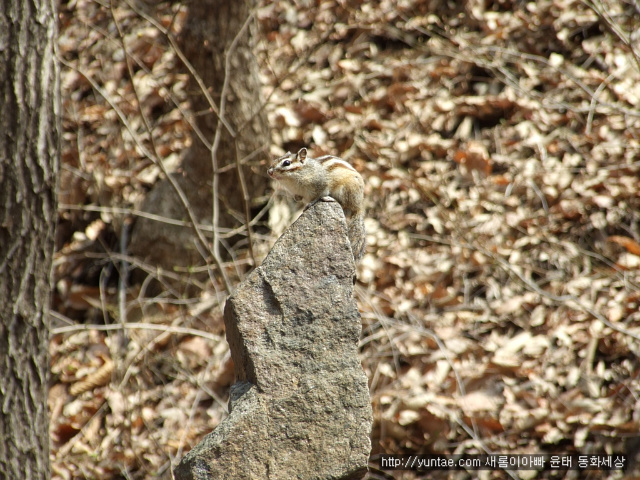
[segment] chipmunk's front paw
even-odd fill
[[[306,205],[303,211],[305,211],[317,203],[321,201],[326,202],[333,202],[337,201],[333,198],[329,196],[323,196],[325,197],[320,197]]]

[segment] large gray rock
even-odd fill
[[[227,302],[225,310],[225,324],[238,382],[232,387],[229,416],[210,434],[185,456],[175,471],[177,480],[242,479],[360,479],[366,474],[369,452],[372,417],[367,380],[358,358],[357,345],[361,329],[361,319],[352,294],[355,269],[342,210],[337,203],[319,202],[303,214],[280,238],[262,265],[245,280]]]

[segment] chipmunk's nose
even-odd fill
[[[269,168],[267,171],[267,172],[269,176],[273,176],[274,169],[273,168]]]

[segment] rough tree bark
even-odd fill
[[[245,204],[235,161],[240,161],[248,195],[254,199],[264,194],[268,181],[259,162],[265,157],[262,151],[268,144],[268,131],[266,118],[261,109],[259,71],[253,51],[255,19],[250,17],[253,1],[201,0],[189,3],[189,15],[181,37],[182,50],[207,87],[211,99],[220,108],[223,88],[226,92],[223,116],[230,129],[221,126],[219,144],[214,147],[219,175],[216,193],[220,206],[219,226],[236,227],[245,222]],[[197,119],[197,125],[211,145],[205,145],[195,134],[193,145],[183,160],[182,175],[176,178],[186,194],[193,212],[202,223],[212,224],[213,174],[212,148],[220,117],[211,109],[209,101],[196,81],[192,78],[189,90],[190,103]],[[132,234],[131,251],[163,267],[202,264],[201,252],[195,249],[193,232],[189,228],[173,227],[140,217]],[[149,194],[142,207],[144,211],[186,220],[186,211],[169,182],[160,182]]]
[[[0,365],[0,478],[49,479],[49,441],[47,400],[47,386],[49,366],[48,341],[48,306],[54,245],[54,231],[56,215],[56,186],[59,150],[58,146],[59,74],[54,52],[56,37],[55,2],[50,0],[11,0],[0,3]]]

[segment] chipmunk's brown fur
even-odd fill
[[[305,209],[319,201],[337,201],[342,207],[348,222],[348,232],[353,254],[356,261],[363,257],[366,244],[364,220],[364,182],[361,176],[354,167],[341,158],[329,155],[313,158],[307,155],[307,148],[302,148],[296,153],[288,153],[274,161],[268,170],[269,175],[280,182],[298,200],[304,200],[307,204]]]

